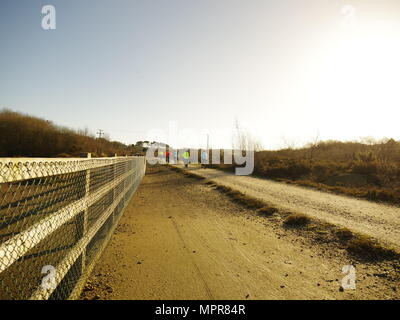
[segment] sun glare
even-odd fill
[[[392,135],[399,136],[394,133],[396,126],[388,126],[392,121],[400,115],[399,110],[400,99],[398,77],[400,73],[400,39],[390,26],[383,26],[365,27],[357,26],[358,28],[341,34],[333,44],[331,49],[322,66],[317,86],[318,104],[324,104],[324,109],[330,110],[330,122],[332,126],[331,131],[338,133],[338,123],[346,123],[347,119],[351,121],[351,126],[340,129],[341,138],[359,136],[364,134],[379,137]]]

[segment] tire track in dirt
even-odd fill
[[[173,219],[172,222],[172,223],[184,247],[187,252],[188,256],[192,263],[199,277],[203,283],[204,287],[205,290],[209,299],[214,300],[214,298],[210,289],[197,264],[193,257],[191,255],[187,245],[181,233],[177,224]]]

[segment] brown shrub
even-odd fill
[[[378,171],[378,163],[374,162],[367,162],[359,161],[355,163],[354,163],[351,169],[351,172],[354,173],[367,175],[376,174]]]
[[[382,190],[376,189],[370,189],[372,190],[368,190],[366,194],[366,198],[370,200],[374,200],[392,202],[397,202],[400,197],[399,193],[391,190],[387,190],[381,189]]]

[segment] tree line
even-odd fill
[[[29,115],[6,109],[0,111],[0,157],[79,157],[90,152],[93,157],[101,157],[119,155],[131,155],[137,153],[142,153],[146,150],[141,144],[135,145],[136,144],[126,145],[117,141],[113,141],[103,138],[97,138],[86,129],[80,130],[75,130],[54,124],[53,122]]]

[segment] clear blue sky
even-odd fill
[[[268,148],[282,147],[285,140],[297,143],[306,142],[318,134],[323,139],[354,139],[364,136],[400,138],[398,127],[400,57],[400,0],[358,0],[354,1],[322,0],[217,0],[67,0],[0,0],[0,106],[42,117],[72,128],[88,127],[93,133],[100,127],[114,139],[128,143],[147,138],[148,130],[160,128],[167,131],[169,121],[176,121],[179,129],[187,128],[202,133],[200,144],[205,143],[205,132],[210,131],[210,143],[216,147],[229,146],[231,142],[230,132],[236,119]],[[47,3],[56,7],[57,30],[44,31],[41,27],[41,7]],[[341,10],[345,4],[352,4],[357,11],[355,26],[347,29],[340,25],[345,16]],[[187,145],[191,141],[180,141]]]

